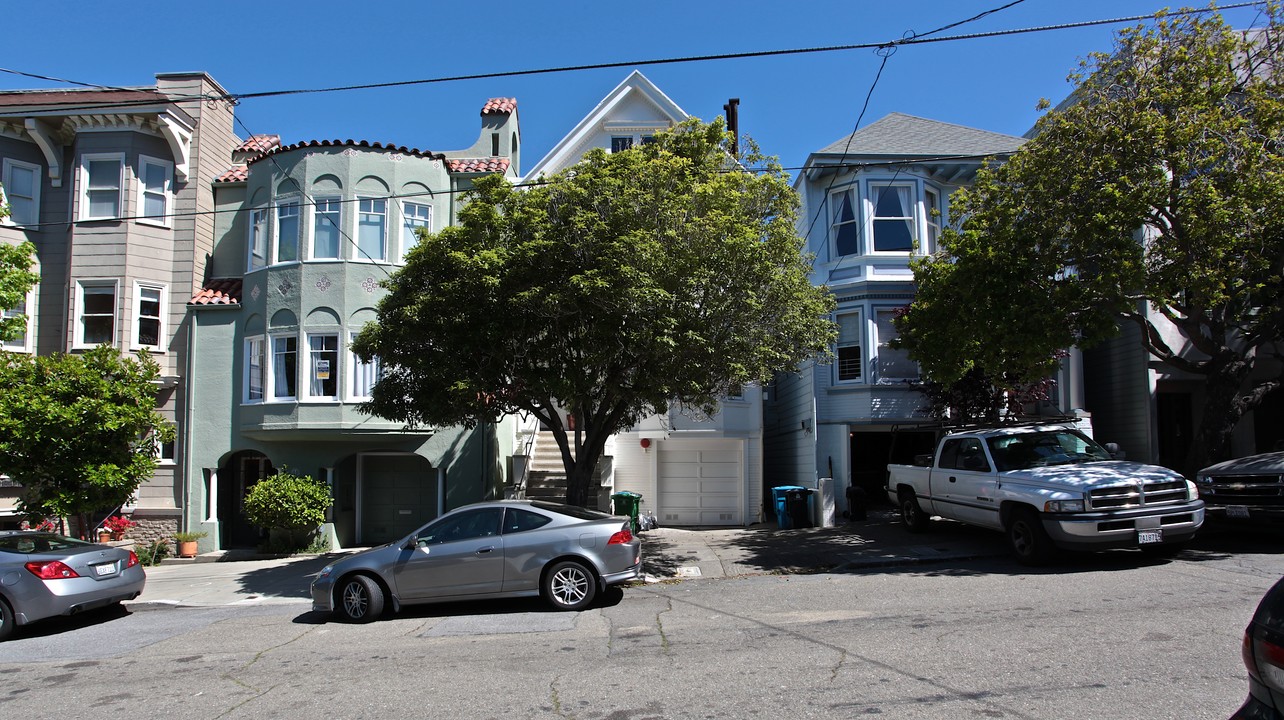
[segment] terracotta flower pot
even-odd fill
[[[100,532],[98,535],[98,543],[104,543],[109,542],[112,538],[111,533],[107,532]]]
[[[178,556],[186,558],[194,558],[198,553],[198,541],[185,541],[177,543],[178,549]]]

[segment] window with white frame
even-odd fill
[[[314,201],[314,215],[312,245],[310,257],[314,259],[336,259],[340,257],[341,219],[341,203],[339,197],[316,197]]]
[[[403,202],[402,207],[403,226],[401,256],[404,259],[411,249],[417,245],[419,241],[418,228],[422,228],[431,233],[432,225],[432,206],[427,204],[408,202]]]
[[[117,219],[122,215],[122,198],[124,159],[123,154],[90,154],[82,156],[80,170],[79,220]]]
[[[176,460],[176,442],[172,440],[170,441],[161,441],[157,435],[153,433],[153,442],[156,448],[156,456],[158,465],[165,466],[170,465],[174,465]]]
[[[170,162],[146,156],[139,155],[139,205],[140,210],[138,222],[169,227],[170,222],[169,213],[172,188],[173,166]]]
[[[8,204],[10,212],[6,222],[21,226],[38,224],[40,180],[41,170],[40,166],[6,158],[3,163],[3,172],[0,182],[3,186],[4,200]]]
[[[301,227],[301,203],[296,199],[279,201],[276,205],[276,249],[274,262],[280,263],[296,262],[299,258],[299,251]]]
[[[613,136],[611,139],[611,153],[621,152],[632,148],[634,140],[632,136]]]
[[[875,327],[877,335],[877,376],[880,381],[898,382],[917,379],[919,375],[918,365],[909,359],[908,350],[891,348],[890,342],[899,336],[894,323],[897,310],[878,310],[875,314]]]
[[[18,331],[13,337],[5,340],[0,345],[4,350],[12,352],[31,352],[31,318],[28,311],[32,301],[32,293],[28,294],[16,307],[0,310],[0,319],[7,321],[13,319]]]
[[[308,334],[308,360],[309,374],[308,397],[313,398],[338,399],[339,378],[338,355],[339,336],[335,334]]]
[[[926,227],[926,245],[923,249],[924,253],[935,252],[938,247],[937,243],[944,215],[940,200],[940,191],[930,187],[924,187],[924,207]]]
[[[248,265],[250,271],[255,270],[266,266],[268,249],[267,238],[267,230],[268,210],[264,208],[255,208],[250,210],[249,234],[247,243],[249,251]]]
[[[272,349],[272,398],[278,400],[284,400],[297,398],[297,391],[296,386],[298,374],[297,359],[297,337],[292,335],[287,336],[283,335],[271,337]]]
[[[75,346],[81,348],[104,344],[115,344],[116,297],[117,289],[116,281],[81,281],[77,283],[78,299],[76,306],[75,331]]]
[[[830,201],[832,216],[831,233],[834,243],[835,255],[840,256],[861,254],[859,239],[859,230],[857,221],[855,192],[851,189],[844,189],[831,194]]]
[[[383,199],[366,198],[358,200],[358,235],[357,242],[358,252],[357,259],[381,261],[385,259],[387,215],[387,201]]]
[[[871,183],[869,187],[873,209],[872,228],[873,252],[909,252],[913,250],[915,238],[915,208],[914,187],[909,184],[881,184]]]
[[[137,284],[135,293],[136,301],[134,343],[134,348],[145,348],[163,350],[164,334],[164,315],[166,291],[164,286],[156,285]]]
[[[369,400],[372,396],[373,387],[381,377],[382,368],[378,358],[372,358],[370,362],[364,362],[351,351],[351,343],[357,338],[358,332],[350,332],[348,358],[351,371],[351,383],[349,391],[350,398],[356,400]]]
[[[839,334],[837,343],[836,380],[841,383],[861,381],[862,377],[862,331],[861,314],[857,312],[838,314],[835,319],[839,327]]]
[[[265,397],[265,343],[263,337],[251,337],[246,339],[246,370],[245,397],[248,402],[262,402]]]

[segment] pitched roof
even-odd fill
[[[514,98],[493,98],[488,100],[481,110],[481,115],[496,114],[510,114],[516,110],[518,101]]]
[[[880,155],[929,157],[954,155],[980,156],[1014,153],[1026,140],[1022,138],[918,117],[900,113],[892,113],[877,121],[817,151],[816,155],[834,155],[861,156]]]
[[[471,173],[482,173],[505,172],[510,164],[510,159],[502,157],[489,157],[485,158],[453,158],[445,160],[450,172]]]
[[[211,279],[189,300],[188,305],[239,305],[242,288],[242,279],[238,278]]]
[[[236,148],[234,152],[267,152],[281,145],[280,135],[271,134],[258,134],[252,136]]]

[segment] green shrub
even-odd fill
[[[180,543],[187,542],[195,542],[209,535],[205,532],[191,531],[182,531],[174,533],[174,540]]]
[[[252,524],[265,528],[285,531],[297,537],[304,537],[325,521],[325,513],[332,503],[329,487],[311,477],[295,475],[284,469],[275,475],[261,480],[253,486],[245,500],[246,515]]]
[[[171,555],[171,549],[170,544],[166,541],[157,539],[152,541],[148,546],[137,546],[136,551],[140,563],[146,566],[160,565],[161,560]]]

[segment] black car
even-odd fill
[[[1249,698],[1230,720],[1284,720],[1284,579],[1280,579],[1262,599],[1245,633],[1242,648],[1243,659],[1249,674]]]

